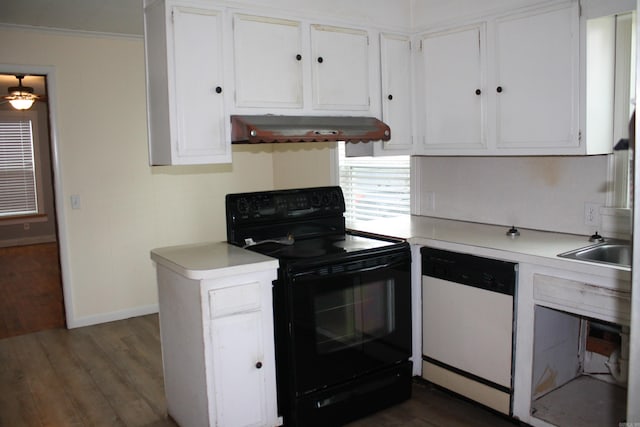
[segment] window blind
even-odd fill
[[[34,214],[38,212],[33,143],[32,122],[28,119],[15,119],[11,120],[0,120],[0,217]]]
[[[339,181],[345,197],[346,210],[345,217],[348,222],[375,219],[395,216],[410,213],[410,169],[409,156],[367,157],[345,157],[344,142],[340,142],[338,146],[339,162]]]

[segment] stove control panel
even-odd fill
[[[250,221],[270,221],[288,219],[301,219],[328,216],[342,216],[345,210],[345,203],[341,187],[333,186],[286,190],[280,190],[248,193],[228,194],[226,200],[227,221],[237,222]]]

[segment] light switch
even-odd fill
[[[71,195],[70,200],[71,198],[71,205],[72,209],[79,209],[81,208],[80,197],[79,195]]]

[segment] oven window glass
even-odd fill
[[[316,345],[318,354],[326,354],[361,345],[369,341],[386,336],[395,330],[395,283],[393,279],[374,281],[317,294],[314,303],[316,326]]]

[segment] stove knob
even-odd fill
[[[249,203],[246,198],[241,198],[237,200],[236,205],[237,211],[241,214],[248,214],[250,209]]]
[[[340,206],[340,197],[338,192],[336,191],[335,191],[331,193],[331,203],[332,207],[337,208],[341,207]]]
[[[313,207],[317,207],[320,206],[321,202],[321,198],[319,194],[317,193],[313,193],[311,196],[311,203]]]

